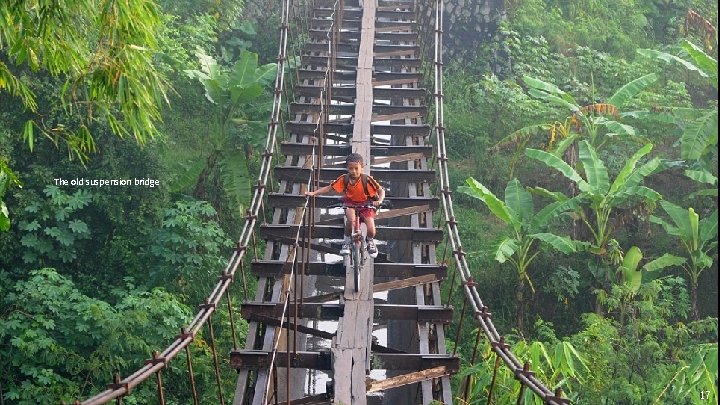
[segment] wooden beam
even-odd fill
[[[367,382],[367,393],[377,392],[401,386],[415,383],[448,375],[450,374],[445,366],[440,366],[429,369],[393,377],[383,380]]]
[[[416,286],[439,281],[435,274],[428,274],[426,275],[399,280],[383,283],[375,284],[373,288],[373,292],[379,292],[392,290],[399,289]]]
[[[373,159],[372,163],[377,165],[395,162],[400,162],[411,161],[421,159],[425,156],[421,153],[411,153],[407,154],[395,156],[377,158]]]

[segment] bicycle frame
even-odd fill
[[[365,266],[367,252],[366,251],[366,241],[362,234],[360,223],[360,210],[363,208],[377,209],[374,205],[366,204],[360,205],[346,205],[345,209],[355,209],[355,217],[351,235],[352,247],[350,258],[350,262],[353,268],[355,291],[359,292],[359,278],[360,270]]]

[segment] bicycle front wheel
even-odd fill
[[[355,291],[358,292],[359,290],[359,276],[362,264],[361,261],[362,259],[361,254],[362,256],[361,248],[360,244],[354,243],[352,253],[353,267],[354,283]]]

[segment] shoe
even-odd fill
[[[378,250],[373,240],[369,240],[371,241],[367,241],[367,249],[369,254],[372,258],[376,258],[378,255]]]
[[[344,242],[339,252],[340,255],[349,255],[350,253],[350,243],[346,242]]]

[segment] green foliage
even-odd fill
[[[630,55],[637,44],[649,43],[648,32],[649,22],[645,14],[648,2],[640,0],[626,0],[609,2],[573,0],[566,1],[548,0],[524,0],[510,3],[507,11],[513,28],[527,35],[542,36],[549,40],[555,50],[562,52],[570,52],[578,46],[585,46],[595,49],[602,49],[617,55]],[[540,14],[544,18],[537,18]]]
[[[0,231],[9,231],[11,223],[9,211],[3,199],[5,194],[11,186],[20,186],[20,182],[14,172],[8,167],[6,163],[0,160]]]
[[[117,290],[117,303],[113,305],[84,295],[78,291],[70,280],[51,269],[31,270],[28,279],[11,283],[6,273],[0,273],[0,340],[6,343],[0,346],[0,366],[5,371],[0,376],[4,399],[14,404],[54,403],[60,400],[70,402],[98,386],[101,390],[117,368],[123,375],[149,357],[150,353],[176,335],[181,325],[189,319],[189,309],[181,304],[171,295],[160,289],[145,291],[130,286],[127,291]],[[145,396],[146,402],[152,396]]]
[[[572,204],[568,204],[564,201],[555,202],[545,207],[535,215],[532,196],[516,178],[508,182],[505,192],[505,202],[499,199],[483,185],[471,178],[466,180],[467,186],[460,186],[459,191],[482,201],[494,215],[504,222],[510,229],[513,237],[506,238],[500,242],[495,255],[497,261],[501,263],[508,261],[512,263],[518,274],[520,280],[527,280],[533,290],[532,283],[527,273],[528,267],[537,254],[532,247],[535,240],[540,241],[556,250],[566,254],[575,252],[583,248],[583,244],[545,231],[553,221],[572,208]]]
[[[670,222],[655,216],[651,216],[650,221],[663,227],[667,234],[675,237],[680,240],[683,251],[684,258],[680,258],[670,255],[683,268],[690,278],[690,282],[693,305],[693,315],[696,320],[699,315],[697,307],[697,291],[700,274],[706,269],[712,267],[714,260],[710,254],[717,248],[718,218],[718,213],[717,209],[709,216],[701,220],[693,208],[684,209],[668,201],[661,201],[661,206],[670,218]]]
[[[26,248],[23,255],[24,262],[35,266],[50,265],[60,262],[69,263],[77,259],[83,249],[82,241],[91,238],[91,232],[86,222],[82,220],[81,210],[91,203],[93,197],[91,193],[84,189],[80,189],[72,194],[68,194],[56,186],[47,186],[43,191],[47,199],[47,202],[35,202],[25,206],[24,211],[34,220],[30,221],[23,220],[19,224],[19,228],[23,233],[20,243]]]
[[[707,165],[708,155],[712,155],[716,149],[718,138],[718,120],[717,105],[708,109],[698,109],[693,112],[697,113],[690,120],[680,121],[679,124],[685,126],[681,139],[681,155],[683,159],[694,161],[703,161]],[[681,46],[686,55],[691,61],[665,52],[647,49],[639,49],[638,53],[644,56],[657,59],[667,63],[674,62],[680,64],[688,70],[696,72],[710,81],[710,85],[717,91],[718,87],[718,69],[717,60],[708,55],[686,39]]]
[[[593,371],[588,367],[589,363],[577,349],[568,341],[559,341],[555,339],[547,344],[539,340],[532,342],[520,340],[512,344],[510,350],[520,359],[527,359],[539,379],[552,387],[558,386],[562,388],[565,396],[574,401],[577,397],[577,391],[584,381],[584,377]],[[485,403],[489,394],[489,388],[492,380],[495,355],[490,344],[486,342],[481,348],[480,352],[484,361],[480,361],[473,365],[463,366],[458,374],[459,378],[463,379],[470,376],[470,384],[468,404]],[[493,403],[515,403],[520,393],[520,387],[516,382],[514,374],[507,367],[501,366],[497,373],[493,398]],[[544,402],[530,391],[526,390],[521,403],[539,405]]]
[[[643,283],[636,296],[632,296],[626,287],[617,284],[602,298],[615,317],[602,317],[595,314],[587,314],[584,318],[586,326],[584,330],[570,338],[579,352],[586,357],[593,371],[580,389],[580,398],[589,403],[644,403],[693,404],[685,387],[675,386],[673,382],[684,372],[687,364],[696,360],[698,354],[695,346],[707,341],[717,342],[717,319],[710,319],[686,324],[675,319],[685,316],[690,306],[683,279],[676,277],[666,277]],[[715,382],[693,378],[691,387],[706,390],[717,390],[712,387]],[[713,369],[712,361],[707,362],[708,371]]]
[[[206,99],[214,106],[213,120],[208,129],[209,151],[203,158],[206,162],[199,173],[195,173],[196,182],[194,195],[199,198],[205,198],[207,193],[207,183],[210,176],[215,174],[221,180],[225,191],[228,195],[235,212],[242,213],[250,197],[250,176],[248,169],[251,152],[261,134],[245,114],[244,109],[248,109],[249,104],[262,96],[265,90],[275,79],[278,66],[274,63],[258,66],[258,54],[243,50],[239,58],[230,69],[217,64],[214,58],[201,51],[197,53],[201,66],[201,70],[190,70],[186,72],[190,77],[197,78],[204,86]]]
[[[164,101],[166,84],[154,67],[152,59],[157,46],[156,35],[160,22],[159,12],[155,3],[141,0],[103,2],[85,1],[62,1],[46,4],[36,1],[0,2],[0,51],[5,57],[0,66],[0,87],[19,97],[25,107],[36,114],[26,126],[24,134],[29,146],[33,148],[36,129],[56,144],[61,141],[66,143],[71,153],[82,159],[96,148],[90,129],[94,123],[103,122],[119,137],[133,136],[140,144],[157,135],[156,123],[160,118],[159,106]],[[67,114],[79,120],[77,125],[70,126],[63,123],[47,122],[40,108],[48,107],[36,102],[35,95],[28,85],[41,70],[66,80],[62,90],[62,106]],[[20,69],[26,65],[33,74],[17,74],[12,72],[13,68]]]
[[[175,203],[174,207],[165,211],[162,227],[151,234],[151,244],[147,250],[152,267],[150,275],[151,285],[163,286],[172,292],[184,296],[189,302],[200,303],[205,297],[226,263],[228,249],[233,244],[215,221],[216,211],[206,202],[180,202]]]
[[[599,159],[595,150],[588,141],[581,141],[579,155],[585,171],[585,179],[573,168],[558,157],[550,153],[534,149],[526,149],[526,155],[544,163],[549,167],[556,170],[575,183],[581,192],[573,198],[579,207],[587,206],[594,217],[588,217],[584,210],[578,208],[575,212],[587,227],[593,237],[592,244],[596,253],[603,255],[608,254],[608,243],[612,236],[612,228],[609,223],[613,210],[619,207],[638,203],[653,204],[661,198],[660,194],[650,188],[640,185],[644,178],[662,169],[660,158],[654,158],[636,170],[636,165],[642,157],[648,154],[652,148],[652,144],[647,144],[632,156],[611,184],[605,164]]]

